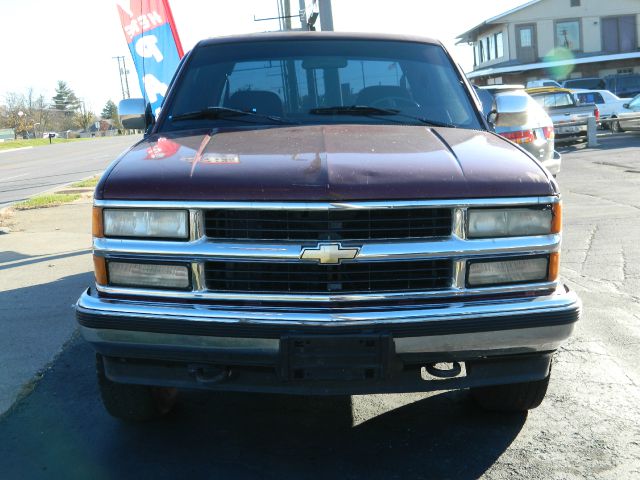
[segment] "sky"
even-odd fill
[[[0,0],[0,103],[8,92],[25,93],[28,87],[50,100],[58,80],[65,80],[89,108],[99,115],[108,99],[118,102],[122,98],[117,61],[112,57],[124,55],[130,72],[129,83],[132,96],[140,96],[137,79],[117,11],[115,0]],[[465,45],[455,46],[455,37],[482,21],[527,2],[520,0],[332,0],[334,30],[343,31],[415,34],[440,39],[465,71],[470,71],[473,61],[472,49]],[[277,17],[277,0],[169,0],[184,49],[189,50],[202,38],[279,29],[277,21],[254,22],[254,18]],[[291,0],[293,10],[299,0]]]

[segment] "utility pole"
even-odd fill
[[[130,98],[130,93],[128,81],[128,75],[129,71],[127,69],[125,65],[125,58],[123,55],[122,60],[122,64],[124,73],[125,85],[126,98]]]
[[[125,96],[124,85],[122,75],[122,70],[120,64],[120,59],[124,57],[118,56],[114,56],[116,57],[112,57],[112,59],[116,59],[118,63],[118,69],[121,87],[122,96],[122,100],[123,99],[127,98]]]
[[[309,30],[309,26],[307,21],[305,0],[299,0],[299,9],[300,21],[302,30]]]
[[[286,31],[290,31],[291,29],[291,17],[290,0],[282,0],[283,4],[283,16],[284,30]]]
[[[332,8],[331,0],[317,0],[319,9],[319,14],[321,29],[323,31],[333,31],[334,29],[333,23]]]
[[[125,56],[116,56],[112,58],[117,60],[121,86],[122,96],[123,99],[130,98],[129,86],[128,81],[128,71],[125,64]]]

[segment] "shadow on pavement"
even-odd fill
[[[627,133],[615,134],[599,135],[597,139],[598,143],[597,147],[588,148],[586,140],[581,140],[575,143],[561,142],[556,142],[556,149],[561,153],[567,153],[585,150],[593,151],[594,150],[609,150],[625,148],[637,148],[640,143],[640,135],[636,132],[625,132]]]
[[[37,263],[58,260],[71,257],[92,254],[92,249],[83,249],[85,250],[80,250],[49,255],[35,256],[24,255],[16,252],[0,252],[0,270],[8,269],[18,267],[29,265]],[[2,265],[10,262],[15,262],[8,265]],[[17,261],[15,260],[25,260],[23,261]]]
[[[91,348],[77,338],[62,355],[33,392],[0,422],[0,471],[5,478],[301,478],[440,478],[466,479],[477,478],[495,462],[520,432],[526,419],[525,414],[501,415],[482,412],[472,405],[465,391],[420,396],[418,401],[390,410],[352,428],[352,407],[350,397],[316,398],[269,395],[226,394],[203,392],[183,392],[178,408],[166,419],[144,424],[125,424],[108,416],[100,403],[94,376],[94,357]],[[378,395],[371,402],[383,402]]]

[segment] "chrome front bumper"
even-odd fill
[[[554,293],[544,296],[489,300],[475,300],[402,306],[320,309],[245,306],[237,307],[101,298],[87,290],[76,303],[76,314],[83,337],[105,355],[131,357],[181,358],[182,354],[201,353],[212,359],[219,355],[241,361],[243,356],[277,357],[281,338],[290,335],[331,335],[386,334],[392,337],[397,355],[425,354],[443,358],[461,358],[467,356],[484,356],[554,351],[569,337],[580,314],[581,303],[576,294],[561,286]]]

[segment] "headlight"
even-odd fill
[[[132,237],[171,238],[186,239],[188,235],[188,211],[184,210],[134,209],[116,209],[106,208],[102,210],[103,220],[103,235],[109,237]]]
[[[487,209],[472,208],[468,210],[468,238],[508,237],[517,236],[543,235],[553,233],[558,233],[560,229],[560,203],[552,208],[521,208]]]
[[[470,287],[519,283],[546,281],[549,279],[549,258],[545,256],[526,259],[521,259],[494,261],[474,261],[468,263],[467,271],[467,283]]]
[[[183,265],[149,264],[145,264],[111,261],[107,261],[108,281],[109,285],[137,287],[165,288],[178,289],[188,289],[190,285],[190,281],[188,268]]]

